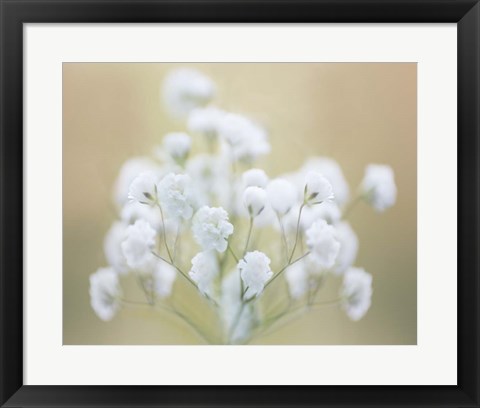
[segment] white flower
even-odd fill
[[[335,225],[335,235],[340,244],[339,252],[334,266],[332,270],[335,274],[339,275],[345,272],[355,261],[358,251],[359,244],[357,236],[348,222],[342,222]]]
[[[252,252],[248,252],[239,262],[237,266],[240,272],[242,280],[246,289],[245,299],[260,295],[264,288],[265,284],[273,275],[273,273],[270,268],[270,259],[263,253],[259,251],[254,251]]]
[[[241,289],[239,272],[236,268],[232,273],[228,274],[222,281],[221,301],[221,309],[222,317],[225,327],[225,334],[229,336],[230,343],[239,343],[247,339],[250,335],[254,325],[257,321],[257,316],[255,307],[253,303],[243,305],[241,299]]]
[[[162,222],[160,212],[157,207],[147,206],[135,201],[125,203],[121,211],[120,217],[124,223],[129,224],[133,224],[136,220],[142,219],[148,222],[156,231],[160,231],[162,226]],[[168,221],[167,223],[167,229],[169,229]]]
[[[126,262],[121,246],[122,242],[127,238],[126,232],[128,224],[119,221],[115,221],[110,228],[105,237],[104,242],[104,250],[105,256],[109,265],[113,267],[117,272],[123,274],[127,273],[129,268]]]
[[[178,118],[182,118],[189,114],[193,109],[204,105],[213,98],[215,91],[215,87],[213,83],[210,79],[194,69],[181,68],[174,71],[168,75],[164,82],[162,90],[163,95],[163,99],[167,109],[171,115]]]
[[[230,172],[230,163],[215,155],[199,154],[189,160],[186,165],[186,170],[193,180],[192,184],[194,188],[195,202],[201,205],[214,204],[227,206],[230,198],[229,193],[231,187]]]
[[[131,201],[135,201],[144,204],[154,206],[158,202],[157,191],[157,177],[154,173],[150,172],[143,172],[134,179],[131,184],[129,189],[128,198]]]
[[[232,224],[228,220],[228,214],[222,207],[214,207],[202,206],[196,213],[192,221],[192,227],[193,235],[197,243],[205,250],[210,250],[214,249],[219,252],[223,252],[226,250],[228,243],[228,237],[232,234],[234,229]]]
[[[265,190],[259,187],[252,186],[246,188],[243,194],[243,202],[251,218],[258,216],[265,208],[267,199],[267,194]]]
[[[310,284],[310,277],[307,269],[302,261],[300,261],[288,267],[285,271],[285,278],[287,282],[289,291],[291,298],[296,300],[301,298],[308,292]]]
[[[128,196],[131,183],[139,174],[146,172],[150,172],[158,174],[160,173],[160,168],[151,159],[144,157],[135,157],[125,162],[121,168],[114,187],[114,195],[115,201],[120,208],[128,201]]]
[[[163,147],[167,154],[176,161],[181,163],[185,160],[189,153],[191,148],[191,140],[190,136],[185,133],[181,132],[173,132],[166,135],[163,140]]]
[[[89,290],[91,302],[91,306],[100,319],[106,321],[111,320],[119,309],[122,293],[117,273],[111,268],[99,268],[95,274],[90,275],[90,288]]]
[[[300,220],[300,230],[304,231],[310,227],[316,220],[322,219],[326,221],[327,223],[332,225],[337,223],[341,217],[341,212],[337,205],[333,202],[325,202],[321,205],[309,206],[304,206]],[[300,204],[296,204],[289,213],[287,213],[283,220],[285,230],[289,232],[295,232],[297,227],[298,215]]]
[[[251,162],[255,160],[260,156],[270,153],[270,146],[267,139],[267,135],[265,131],[250,120],[243,116],[235,114],[229,113],[223,116],[219,125],[219,134],[226,142],[231,149],[234,160],[238,160],[247,162]]]
[[[153,248],[154,250],[156,233],[154,229],[145,220],[137,220],[134,224],[129,226],[126,231],[126,238],[121,245],[122,250],[129,267],[133,269],[143,269],[151,262],[153,257],[152,252]]]
[[[276,211],[279,215],[283,215],[290,211],[297,201],[297,193],[294,185],[288,181],[282,178],[278,178],[273,180],[268,184],[266,189],[268,196],[269,201],[274,211]]]
[[[221,110],[212,106],[207,106],[209,107],[195,109],[189,114],[187,126],[191,132],[200,133],[206,135],[209,139],[213,140],[217,138],[219,126],[224,114],[226,114]]]
[[[317,172],[309,171],[305,177],[304,198],[305,203],[309,205],[313,205],[322,203],[326,201],[330,201],[334,199],[333,189],[331,184],[324,176]]]
[[[372,287],[372,276],[363,269],[361,268],[349,268],[344,275],[343,283],[340,294],[343,300],[343,307],[350,319],[357,321],[365,315],[371,305]]]
[[[196,284],[201,293],[212,296],[214,279],[219,275],[219,266],[215,255],[211,250],[198,253],[191,261],[192,265],[189,275]]]
[[[320,219],[314,222],[306,231],[306,243],[311,252],[312,259],[317,263],[319,267],[327,269],[331,268],[334,264],[340,249],[340,245],[335,236],[335,231],[334,227],[327,224],[326,221]]]
[[[361,189],[365,199],[373,206],[375,210],[381,212],[394,205],[396,198],[397,190],[394,178],[394,173],[391,167],[387,165],[379,165],[371,164],[366,167],[365,174],[362,184]]]
[[[244,188],[254,186],[262,188],[266,188],[268,183],[269,179],[267,175],[264,170],[255,168],[245,171],[242,175],[242,180]]]
[[[156,266],[153,272],[153,281],[155,294],[160,298],[165,298],[170,296],[177,273],[175,269],[171,266],[163,262],[157,262]]]
[[[188,219],[192,217],[194,203],[190,177],[188,175],[169,173],[162,179],[158,185],[158,194],[162,209],[164,209],[168,215],[174,218],[179,218]]]
[[[317,157],[308,160],[301,169],[302,174],[312,171],[320,173],[331,183],[336,203],[341,206],[345,204],[349,197],[349,186],[338,163],[334,160],[326,157]],[[303,185],[301,193],[303,195]]]

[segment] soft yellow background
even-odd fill
[[[370,64],[312,64],[190,64],[211,77],[218,86],[217,105],[225,109],[248,114],[266,126],[270,133],[272,155],[261,163],[271,176],[297,169],[307,157],[315,155],[331,156],[340,162],[353,194],[362,178],[365,165],[371,162],[389,164],[394,168],[398,190],[398,200],[394,207],[383,214],[378,214],[361,202],[349,218],[360,240],[360,249],[356,264],[365,268],[374,276],[372,307],[363,320],[353,323],[337,307],[329,307],[312,313],[267,337],[257,340],[252,344],[416,344],[417,330],[416,174],[417,162],[416,139],[416,64]],[[124,310],[108,324],[98,319],[89,305],[88,276],[106,263],[103,254],[103,237],[115,217],[111,195],[113,183],[121,164],[132,155],[148,154],[166,132],[185,129],[181,123],[172,121],[165,113],[159,95],[160,84],[166,73],[179,64],[84,64],[70,63],[63,66],[63,300],[64,344],[197,344],[201,341],[187,326],[170,316],[149,311]],[[188,288],[179,282],[175,297],[187,305],[196,302]],[[333,281],[322,290],[318,299],[333,299],[339,282]],[[196,312],[203,313],[200,305]]]

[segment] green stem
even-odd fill
[[[253,229],[254,219],[251,215],[250,217],[250,220],[248,233],[246,242],[245,247],[243,254],[244,257],[247,252],[248,248],[251,237],[252,231]]]
[[[265,289],[281,274],[290,266],[294,264],[310,254],[310,252],[306,252],[306,253],[293,261],[290,262],[286,265],[268,281],[265,285],[264,289]]]
[[[162,223],[162,227],[163,239],[166,250],[170,260],[173,264],[173,259],[168,246],[167,242],[165,226],[165,222],[164,218],[163,211],[160,204],[158,202],[157,205],[160,211]]]
[[[295,240],[293,248],[289,258],[288,260],[289,264],[293,258],[298,242],[300,231],[300,225],[301,215],[305,204],[302,204],[300,207],[297,221],[296,232]]]

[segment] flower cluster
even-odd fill
[[[190,69],[181,69],[170,73],[162,87],[162,97],[168,112],[183,123],[183,127],[165,135],[149,157],[133,157],[122,166],[114,188],[114,199],[119,213],[104,239],[104,252],[108,266],[100,268],[90,276],[91,306],[101,320],[110,320],[124,307],[143,305],[150,308],[165,310],[186,321],[204,341],[217,344],[245,344],[273,330],[287,318],[306,313],[323,304],[337,304],[353,322],[361,319],[371,306],[372,275],[355,265],[360,241],[346,217],[353,207],[362,200],[381,213],[395,204],[397,191],[393,171],[388,165],[368,165],[357,195],[351,198],[348,184],[338,163],[331,158],[311,157],[299,170],[271,177],[256,163],[271,151],[266,130],[259,122],[239,114],[225,111],[213,104],[216,86],[207,76]],[[214,333],[203,321],[192,322],[192,317],[166,300],[173,294],[178,276],[210,306],[218,324]],[[120,283],[125,275],[134,275],[145,300],[125,299]],[[327,278],[340,280],[338,299],[318,302],[319,292]],[[277,307],[273,309],[263,294],[274,290]],[[204,145],[204,151],[197,151],[194,146]]]

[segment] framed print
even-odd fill
[[[478,406],[478,268],[479,6],[477,1],[385,2],[248,2],[88,1],[31,2],[2,0],[1,93],[1,205],[1,406],[374,406]]]

